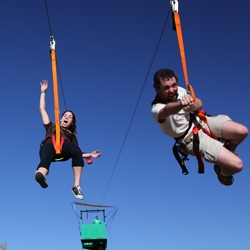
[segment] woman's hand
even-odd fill
[[[41,93],[45,93],[48,87],[48,81],[45,79],[40,82],[41,88]]]
[[[97,158],[101,156],[101,153],[99,153],[99,150],[96,150],[91,153],[90,154],[91,157],[93,158]]]

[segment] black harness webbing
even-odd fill
[[[66,141],[71,141],[74,135],[70,130],[66,129],[61,127],[60,133],[61,137],[61,144],[60,146],[62,150],[63,143]],[[40,147],[42,147],[45,142],[50,138],[51,138],[51,141],[55,149],[55,125],[53,125],[51,129],[50,129],[46,135],[45,139],[41,142]],[[61,161],[66,161],[70,159],[66,157],[62,154],[57,154],[52,161],[54,162]],[[88,164],[92,164],[92,160],[91,157],[87,157],[85,158]],[[84,153],[83,151],[82,153]]]
[[[187,129],[183,135],[177,138],[173,138],[175,139],[175,142],[172,149],[174,155],[182,170],[182,174],[185,175],[186,175],[189,173],[185,165],[186,161],[190,159],[187,158],[188,154],[186,152],[185,154],[185,149],[178,141],[184,138],[186,138],[185,137],[189,131],[193,123],[196,119],[195,115],[191,113],[190,112],[190,116],[189,125]],[[180,155],[181,153],[181,157]]]
[[[61,140],[60,147],[62,151],[63,142],[64,143],[66,141],[71,141],[71,140],[73,136],[72,132],[68,130],[61,127],[60,134],[61,137],[60,142]],[[49,130],[46,135],[45,139],[41,142],[40,147],[42,147],[45,142],[50,138],[51,138],[51,141],[55,149],[55,133],[56,129],[54,124]],[[70,158],[66,158],[61,154],[56,154],[54,159],[52,160],[55,161],[66,161]]]
[[[187,158],[187,156],[182,156],[184,155],[180,156],[179,153],[179,149],[180,145],[177,145],[176,141],[172,149],[174,155],[182,170],[182,174],[185,175],[187,175],[189,173],[185,165],[186,161],[190,159]]]
[[[172,149],[175,158],[180,166],[182,170],[182,174],[185,175],[186,175],[189,173],[185,165],[187,160],[189,160],[187,156],[188,156],[188,153],[186,152],[185,145],[181,145],[183,144],[178,142],[188,134],[192,125],[193,124],[197,124],[198,122],[195,115],[196,114],[190,113],[190,118],[188,127],[184,134],[177,138],[174,138],[175,142]],[[158,103],[165,104],[167,103],[165,101],[161,99],[161,97],[157,94],[151,105],[152,106]],[[195,137],[195,148],[199,150],[199,139],[198,135],[196,136]],[[204,166],[203,168],[203,172],[199,169],[198,171],[199,173],[204,173]],[[199,164],[200,166],[200,162],[198,158],[197,157]]]

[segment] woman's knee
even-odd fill
[[[71,151],[72,155],[79,155],[77,156],[81,155],[82,157],[82,153],[79,147],[74,147],[74,149],[73,147]]]
[[[78,155],[80,154],[74,154],[76,155],[72,155],[72,167],[77,166],[83,167],[84,166],[84,162],[82,156],[82,154]]]
[[[55,154],[55,150],[53,145],[49,143],[46,143],[42,146],[41,147],[39,153],[40,157],[43,158],[51,158],[53,159]]]
[[[48,143],[46,144],[45,144],[41,147],[39,152],[40,158],[40,162],[37,168],[38,170],[41,166],[49,171],[49,169],[50,165],[53,160],[55,155],[55,151],[53,145]]]
[[[70,142],[64,142],[62,149],[63,154],[70,155],[82,155],[82,153],[79,147],[76,145]]]

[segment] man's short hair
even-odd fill
[[[178,79],[173,70],[169,69],[161,69],[157,71],[154,75],[154,82],[153,87],[155,88],[159,88],[161,83],[161,79],[171,79],[172,77],[176,77],[175,78],[178,84]]]

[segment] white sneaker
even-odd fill
[[[76,186],[78,187],[73,187],[72,190],[71,190],[75,197],[79,199],[83,200],[84,198],[82,194],[82,190],[80,186]]]

